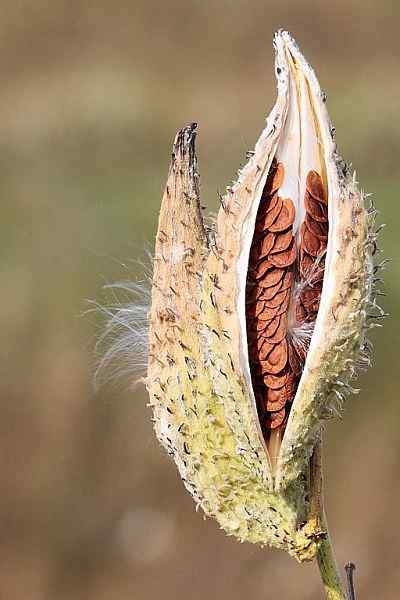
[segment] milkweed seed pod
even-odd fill
[[[214,232],[206,232],[201,213],[195,147],[196,126],[192,124],[179,131],[175,139],[170,170],[162,203],[156,240],[149,336],[149,357],[147,383],[157,436],[175,461],[185,485],[205,514],[216,518],[222,529],[243,541],[267,544],[286,550],[300,561],[313,559],[325,534],[314,494],[319,484],[313,480],[311,464],[314,448],[320,438],[323,421],[339,412],[345,395],[353,389],[347,383],[359,367],[369,362],[366,334],[371,306],[375,307],[372,255],[375,247],[374,210],[365,208],[363,196],[337,150],[334,133],[326,108],[326,98],[313,71],[289,34],[281,31],[274,36],[278,98],[246,166],[223,197]]]

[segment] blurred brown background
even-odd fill
[[[153,437],[145,391],[107,387],[96,395],[92,389],[93,345],[102,320],[94,314],[83,316],[89,298],[103,299],[102,283],[143,275],[133,259],[144,257],[144,247],[152,244],[174,131],[192,119],[199,122],[198,146],[204,203],[214,211],[218,191],[227,185],[253,145],[275,98],[272,34],[280,26],[292,31],[328,93],[328,104],[343,155],[352,162],[365,189],[374,193],[382,219],[388,223],[381,242],[386,255],[395,257],[386,274],[386,308],[393,315],[375,335],[376,367],[360,379],[361,394],[349,403],[343,422],[330,425],[327,440],[327,506],[339,561],[355,560],[359,600],[397,600],[400,581],[399,499],[400,423],[398,347],[400,342],[398,305],[400,297],[398,163],[400,148],[399,5],[396,1],[341,0],[331,3],[312,1],[145,0],[81,2],[74,0],[2,0],[0,24],[0,181],[2,201],[0,269],[2,284],[0,386],[0,600],[144,600],[257,599],[316,600],[323,597],[315,565],[300,566],[281,552],[237,544],[197,513],[174,468]]]

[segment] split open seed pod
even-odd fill
[[[326,108],[326,98],[313,71],[289,34],[281,31],[274,36],[278,98],[250,158],[222,199],[214,233],[206,232],[201,215],[195,147],[196,125],[189,125],[177,133],[173,148],[172,162],[162,203],[155,247],[147,383],[157,436],[175,461],[185,485],[205,513],[216,518],[222,528],[239,539],[283,548],[300,561],[313,559],[324,535],[320,520],[320,505],[315,498],[319,485],[311,465],[314,448],[320,438],[323,420],[339,412],[345,395],[351,389],[348,382],[360,364],[368,363],[367,316],[374,302],[372,254],[375,246],[374,210],[367,210],[357,184],[337,150],[334,133]]]

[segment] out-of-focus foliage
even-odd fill
[[[3,1],[0,24],[0,150],[2,211],[0,245],[0,267],[2,280],[0,411],[0,597],[15,600],[111,600],[140,599],[267,598],[271,595],[295,600],[321,598],[318,576],[313,566],[299,567],[283,554],[236,543],[195,512],[173,466],[155,443],[144,391],[108,386],[95,395],[91,386],[92,350],[100,320],[94,313],[83,317],[87,298],[100,298],[102,283],[143,274],[136,262],[152,242],[174,131],[189,121],[198,120],[203,202],[215,211],[217,191],[227,185],[255,140],[275,97],[271,35],[280,26],[292,31],[328,91],[329,110],[335,122],[339,145],[345,157],[353,161],[365,190],[374,192],[376,204],[389,226],[381,238],[384,253],[395,258],[386,273],[386,308],[393,315],[375,336],[376,367],[359,381],[362,393],[349,404],[344,422],[330,426],[327,445],[328,508],[340,562],[351,559],[358,563],[359,598],[397,600],[400,582],[398,530],[400,423],[398,354],[400,282],[399,247],[400,210],[398,201],[400,140],[398,101],[400,96],[398,27],[400,7],[393,1],[340,0],[329,4],[320,0],[299,2],[178,0],[163,3],[153,0],[80,2],[73,0]]]

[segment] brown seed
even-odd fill
[[[316,301],[319,303],[321,292],[322,291],[317,288],[313,288],[309,287],[305,289],[301,295],[301,302],[305,308],[306,310],[310,310],[310,308],[314,305]]]
[[[322,223],[314,220],[309,213],[306,213],[305,222],[308,228],[314,236],[318,237],[321,241],[327,241],[328,237],[328,223]]]
[[[286,338],[278,344],[274,346],[274,348],[269,355],[267,361],[260,361],[261,368],[263,373],[277,374],[283,369],[286,364],[288,357],[288,347],[287,343]]]
[[[282,163],[277,163],[275,168],[273,165],[268,177],[263,193],[271,195],[282,186],[283,181],[284,177],[284,168]]]
[[[264,377],[264,382],[267,387],[273,389],[277,389],[282,388],[285,384],[288,378],[288,372],[284,372],[283,374],[274,375],[270,374],[266,374]]]
[[[279,327],[281,318],[280,316],[275,316],[271,321],[267,323],[266,327],[262,333],[262,337],[267,338],[271,338],[277,331]]]
[[[263,278],[266,272],[273,267],[272,263],[267,259],[263,259],[254,269],[253,274],[254,278],[258,281],[259,279]]]
[[[263,288],[266,288],[271,287],[277,285],[277,283],[281,281],[284,275],[284,270],[275,268],[269,271],[266,277],[258,282],[258,285]]]
[[[295,217],[295,208],[293,203],[291,199],[287,198],[282,201],[282,208],[279,214],[275,220],[270,224],[269,228],[271,232],[277,232],[285,230],[293,224]]]
[[[293,273],[290,271],[286,271],[282,283],[282,290],[291,288],[291,287],[293,283]]]
[[[262,300],[269,300],[275,296],[283,287],[283,279],[277,283],[275,286],[272,286],[268,288],[260,288],[261,292],[259,295],[259,299]]]
[[[288,358],[290,366],[292,370],[295,375],[300,375],[302,370],[302,365],[293,346],[293,342],[291,339],[291,341],[288,345]]]
[[[301,324],[306,320],[307,316],[307,312],[305,308],[301,302],[301,300],[299,300],[295,307],[295,317],[297,324]]]
[[[257,317],[263,310],[266,302],[258,300],[248,312],[249,312],[250,316],[252,316]]]
[[[322,223],[326,223],[328,220],[327,210],[325,206],[320,202],[316,200],[310,195],[308,191],[306,191],[304,199],[305,206],[306,210],[311,216],[315,220]]]
[[[255,346],[256,346],[258,351],[260,351],[264,343],[265,339],[259,336],[258,335],[257,340]]]
[[[270,199],[266,211],[267,213],[274,209],[278,203],[280,199],[280,198],[277,191],[274,194],[270,196]]]
[[[287,230],[277,234],[275,236],[271,233],[267,234],[272,236],[274,240],[273,248],[272,246],[268,252],[275,253],[280,252],[286,250],[289,246],[293,238],[293,233],[291,228]]]
[[[268,212],[275,208],[278,202],[279,198],[278,194],[274,193],[273,195],[261,199],[260,206],[258,213],[257,212],[256,223],[262,220]]]
[[[278,268],[282,268],[287,267],[294,263],[296,259],[297,255],[297,250],[294,238],[288,249],[278,253],[270,255],[269,260],[270,264]]]
[[[269,416],[266,418],[265,423],[265,427],[268,429],[275,429],[283,424],[286,414],[285,408],[282,408],[280,411],[276,412],[271,412]]]
[[[271,186],[271,193],[277,190],[282,186],[284,177],[284,168],[282,163],[278,163],[277,166],[273,179]]]
[[[306,188],[313,197],[317,200],[327,205],[327,197],[323,185],[321,177],[316,171],[312,170],[308,174],[306,180]]]
[[[261,313],[259,313],[255,320],[257,321],[257,330],[259,331],[265,329],[266,323],[283,314],[287,312],[290,300],[290,292],[287,296],[283,301],[280,306],[273,308],[264,307]]]
[[[261,321],[269,321],[280,314],[280,306],[274,308],[270,308],[264,307],[264,308],[260,314],[258,315],[258,319]]]
[[[276,314],[279,315],[283,315],[281,314],[287,313],[289,307],[291,296],[290,291],[288,290],[286,290],[287,295]]]
[[[301,244],[302,246],[308,254],[314,257],[318,257],[322,249],[321,242],[318,237],[314,236],[307,227],[304,222],[301,228]]]
[[[265,290],[266,289],[259,286],[260,281],[254,281],[250,280],[251,275],[248,272],[248,276],[246,292],[246,300],[247,304],[252,304],[261,297]]]
[[[259,351],[259,361],[265,361],[273,349],[274,348],[274,344],[269,343],[267,339],[263,339],[263,343]]]
[[[257,320],[255,320],[255,326],[259,336],[261,333],[266,328],[268,324],[268,320],[266,319],[260,319],[259,316]]]
[[[275,243],[275,235],[272,233],[268,233],[262,240],[259,244],[262,256],[268,256]]]
[[[278,196],[275,206],[265,214],[262,215],[260,219],[256,221],[255,230],[257,232],[263,232],[268,229],[270,226],[278,216],[282,208],[282,201]]]
[[[295,394],[297,389],[299,379],[292,373],[291,373],[288,378],[286,383],[284,387],[286,399],[288,403],[291,403],[294,399]]]
[[[270,229],[270,228],[274,222],[279,216],[281,212],[283,207],[283,203],[282,199],[278,196],[276,203],[276,204],[266,215],[264,222],[263,221],[265,230],[266,229]]]
[[[277,293],[272,299],[264,301],[264,306],[270,308],[275,308],[281,305],[287,297],[290,291],[286,290]]]
[[[285,406],[286,402],[286,397],[285,392],[283,388],[279,389],[268,389],[266,398],[264,401],[264,406],[267,411],[279,411]]]
[[[302,249],[300,252],[300,273],[302,278],[303,278],[307,277],[314,268],[314,260]]]
[[[276,330],[273,335],[269,336],[267,336],[268,341],[272,344],[277,344],[281,342],[286,336],[287,332],[287,322],[286,315],[284,314],[280,316],[280,321],[279,326]]]

